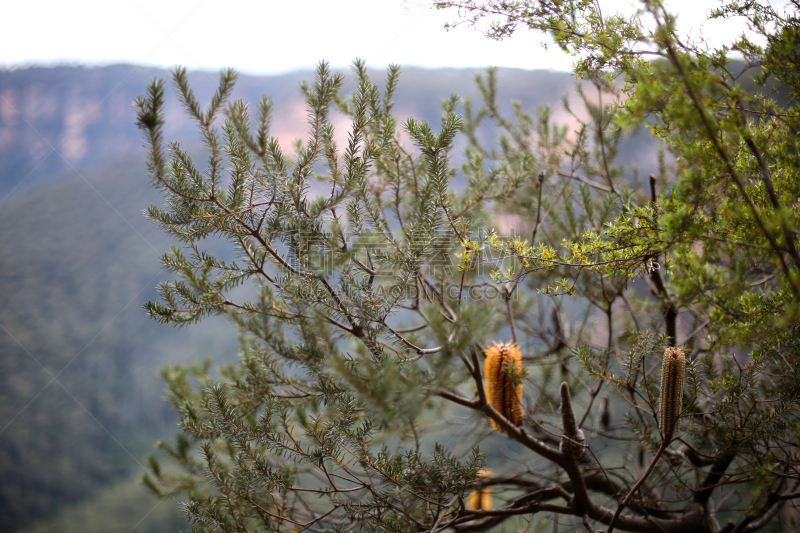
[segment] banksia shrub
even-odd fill
[[[467,509],[474,510],[487,510],[492,508],[492,499],[491,494],[492,490],[491,486],[478,488],[470,492],[466,504]],[[479,477],[485,477],[491,475],[492,470],[486,469],[479,472]]]
[[[661,388],[659,406],[659,428],[665,440],[670,440],[672,436],[676,422],[681,411],[685,373],[685,361],[684,350],[680,348],[670,347],[665,350],[662,366]]]
[[[495,342],[485,351],[484,382],[487,401],[500,413],[515,425],[520,426],[522,419],[522,389],[521,378],[522,370],[521,353],[516,343],[511,342],[498,344]],[[495,421],[491,420],[492,425],[495,430],[501,429]]]
[[[562,417],[563,433],[560,445],[560,451],[566,456],[573,459],[579,459],[584,453],[585,436],[583,431],[578,428],[576,418],[572,406],[569,388],[566,382],[562,382],[560,389],[561,399],[561,413]]]

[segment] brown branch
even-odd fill
[[[657,290],[665,313],[664,319],[668,342],[669,347],[675,347],[677,342],[677,316],[678,314],[676,305],[672,300],[661,276],[659,269],[653,268],[651,272],[651,279]],[[650,174],[651,206],[654,209],[657,197],[656,188],[656,177]],[[652,260],[657,260],[657,254]]]
[[[669,444],[669,440],[664,440],[652,460],[648,467],[636,483],[625,497],[620,503],[609,524],[607,533],[612,533],[614,529],[614,526],[622,511],[631,499],[640,486],[643,484],[653,470],[656,464],[666,449]]]
[[[712,494],[713,490],[717,487],[726,470],[732,462],[735,456],[735,453],[724,453],[714,461],[710,470],[698,487],[694,495],[694,501],[703,505],[707,503]]]

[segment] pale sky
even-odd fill
[[[442,25],[457,18],[455,11],[437,11],[425,5],[423,0],[71,0],[21,1],[4,0],[0,22],[0,68],[59,63],[97,65],[120,62],[167,67],[179,64],[192,69],[217,69],[230,66],[246,73],[270,74],[312,68],[323,58],[336,67],[348,66],[356,57],[363,57],[371,67],[382,67],[390,63],[424,67],[484,67],[490,65],[531,69],[571,70],[572,59],[552,46],[546,52],[540,44],[548,38],[523,30],[504,42],[493,42],[468,25],[446,31]],[[679,15],[679,26],[684,31],[727,39],[743,30],[743,25],[702,22],[708,10],[720,4],[715,0],[675,0],[669,3]],[[603,4],[630,10],[631,0],[603,0]]]

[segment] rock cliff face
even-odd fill
[[[134,124],[134,113],[130,105],[133,97],[144,92],[147,79],[169,77],[168,71],[129,65],[114,65],[100,68],[69,67],[37,68],[0,71],[0,199],[13,196],[36,184],[40,184],[59,176],[79,175],[87,169],[121,158],[143,154],[140,135]],[[396,109],[401,116],[411,116],[436,121],[440,112],[439,103],[454,91],[468,96],[476,93],[473,77],[477,71],[444,69],[437,70],[407,69],[401,76],[400,89],[396,96]],[[273,134],[286,143],[303,135],[306,130],[304,118],[305,111],[297,86],[300,80],[313,78],[313,72],[297,72],[279,76],[241,76],[234,95],[252,102],[266,93],[277,103],[273,124]],[[519,100],[529,107],[544,103],[555,104],[573,81],[569,74],[560,73],[505,70],[500,73],[503,88],[502,101]],[[182,139],[191,145],[196,142],[195,128],[186,118],[170,89],[167,101],[166,140]],[[195,72],[190,75],[192,85],[201,102],[207,101],[217,84],[217,73]],[[376,71],[373,80],[382,80],[385,74]],[[347,138],[343,126],[340,133]]]
[[[162,70],[123,65],[100,68],[64,67],[0,71],[0,195],[4,196],[13,190],[19,191],[60,174],[72,174],[100,163],[141,153],[141,143],[139,133],[134,124],[134,114],[130,104],[135,96],[143,92],[147,80],[154,77],[164,78],[169,74]],[[169,138],[190,126],[183,117],[175,99],[169,98],[169,118],[166,132]],[[199,73],[192,76],[199,95],[211,94],[216,75]]]
[[[0,72],[0,195],[4,196],[14,189],[21,190],[55,175],[64,173],[72,168],[82,168],[95,162],[132,153],[137,147],[137,133],[131,121],[130,96],[149,77],[157,74],[156,69],[143,69],[135,70],[131,67],[116,66],[100,69],[86,69],[77,67],[39,68]]]

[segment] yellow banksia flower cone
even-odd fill
[[[662,366],[661,388],[659,404],[659,428],[665,440],[671,440],[682,406],[685,372],[685,357],[683,348],[670,347],[665,350]]]
[[[492,508],[492,499],[491,494],[492,490],[492,486],[487,486],[476,489],[470,492],[467,499],[466,506],[468,510],[488,510]],[[479,471],[479,477],[485,477],[491,475],[492,471],[489,469]]]
[[[516,343],[511,342],[498,344],[495,342],[485,351],[484,384],[487,400],[494,408],[515,425],[520,426],[522,419],[522,383],[515,385],[510,370],[518,375],[522,372],[521,353]],[[491,421],[493,429],[500,430],[500,426],[492,419]]]

